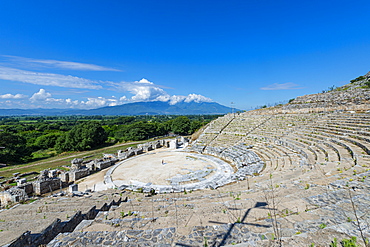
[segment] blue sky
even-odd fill
[[[237,109],[246,109],[287,100],[305,94],[317,93],[333,85],[340,86],[370,70],[370,19],[366,10],[370,9],[370,1],[292,1],[264,0],[224,1],[217,0],[207,1],[180,0],[174,1],[109,1],[79,0],[47,1],[1,0],[0,5],[0,108],[94,108],[140,101],[168,101],[172,104],[181,101],[214,101],[230,107],[232,101]]]

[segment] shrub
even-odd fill
[[[366,79],[364,76],[360,76],[356,78],[352,80],[349,81],[352,83]]]
[[[341,242],[342,246],[345,247],[355,247],[359,246],[357,244],[357,238],[353,236],[354,237],[352,237],[349,239],[343,239]]]
[[[323,223],[318,226],[322,229],[326,228],[326,224]]]

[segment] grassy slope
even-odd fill
[[[53,169],[64,166],[69,166],[71,161],[75,158],[81,158],[85,156],[93,156],[88,159],[102,158],[103,153],[117,153],[118,150],[123,150],[130,146],[134,146],[140,143],[148,142],[146,141],[137,142],[133,142],[118,144],[111,146],[93,150],[80,152],[72,152],[66,153],[40,161],[41,160],[25,164],[13,166],[8,166],[0,169],[0,176],[5,177],[4,179],[1,179],[1,181],[11,178],[13,175],[13,173],[23,173],[35,171],[38,172],[48,168]]]

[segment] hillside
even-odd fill
[[[355,79],[350,83],[340,87],[334,88],[332,90],[321,93],[299,96],[287,104],[278,106],[250,111],[250,113],[257,114],[291,113],[310,113],[319,112],[342,111],[368,111],[370,103],[370,71],[368,73]]]

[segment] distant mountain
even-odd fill
[[[0,116],[35,115],[45,115],[49,116],[54,115],[147,115],[188,115],[211,114],[224,114],[232,112],[232,108],[224,106],[214,102],[202,102],[198,103],[194,102],[182,102],[172,105],[167,102],[156,101],[154,102],[143,102],[131,103],[115,106],[104,107],[100,108],[87,110],[53,109],[0,109]],[[241,110],[235,109],[233,111],[239,111]]]

